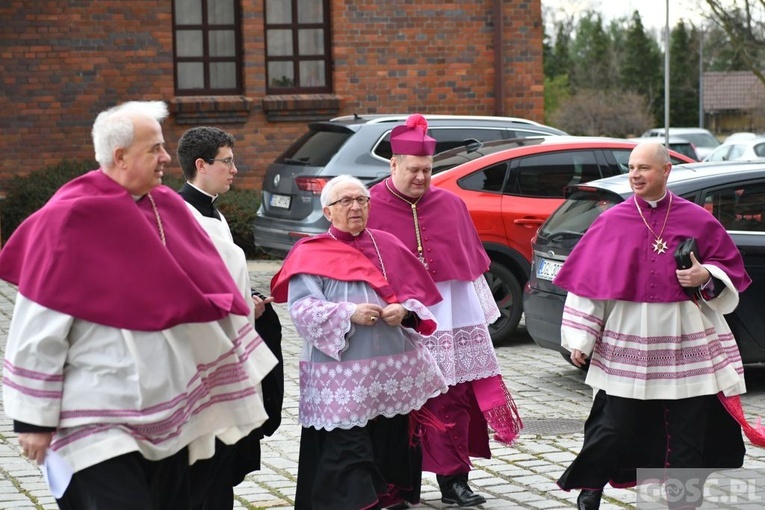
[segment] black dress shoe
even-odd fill
[[[388,506],[386,510],[406,510],[412,507],[406,502],[402,502],[389,507]]]
[[[603,491],[601,490],[588,490],[581,490],[577,500],[577,510],[596,510],[600,508],[600,503]]]
[[[486,499],[482,496],[473,492],[470,488],[467,482],[467,474],[446,476],[437,475],[438,482],[441,489],[442,497],[441,501],[446,504],[455,505],[462,507],[476,506],[485,503]]]

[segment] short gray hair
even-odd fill
[[[103,167],[110,167],[113,163],[113,150],[119,147],[128,147],[133,143],[135,131],[132,116],[143,116],[161,122],[169,115],[167,105],[162,101],[129,101],[113,107],[100,113],[95,120],[92,130],[92,136],[94,145],[96,161]]]
[[[328,207],[329,204],[333,195],[333,191],[336,186],[340,184],[346,184],[350,183],[358,186],[362,192],[364,196],[369,197],[370,193],[368,189],[362,181],[352,175],[343,174],[333,178],[323,187],[320,198],[322,207]]]

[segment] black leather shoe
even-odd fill
[[[603,491],[601,490],[581,490],[577,500],[577,510],[596,510],[600,508],[600,503]]]
[[[441,489],[442,497],[442,503],[464,507],[475,506],[485,503],[486,499],[482,496],[473,492],[470,488],[467,482],[467,473],[460,475],[455,475],[447,476],[437,475],[438,482]]]

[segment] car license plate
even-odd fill
[[[284,208],[290,208],[291,198],[292,197],[288,196],[280,195],[276,194],[272,194],[270,198],[270,203],[271,207]]]
[[[538,267],[536,273],[537,278],[548,280],[552,281],[558,273],[563,264],[562,262],[554,261],[548,259],[540,258]]]

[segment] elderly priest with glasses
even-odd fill
[[[299,419],[302,427],[295,506],[297,510],[351,510],[384,508],[404,502],[419,503],[422,461],[410,444],[418,423],[427,422],[432,428],[445,425],[433,422],[418,411],[429,398],[446,390],[446,384],[435,361],[423,344],[421,335],[431,335],[437,325],[427,307],[442,299],[419,261],[393,235],[365,228],[371,205],[367,188],[355,177],[341,175],[329,181],[321,193],[324,214],[332,224],[326,233],[297,241],[272,281],[272,294],[277,302],[288,301],[291,318],[304,342],[300,362]]]

